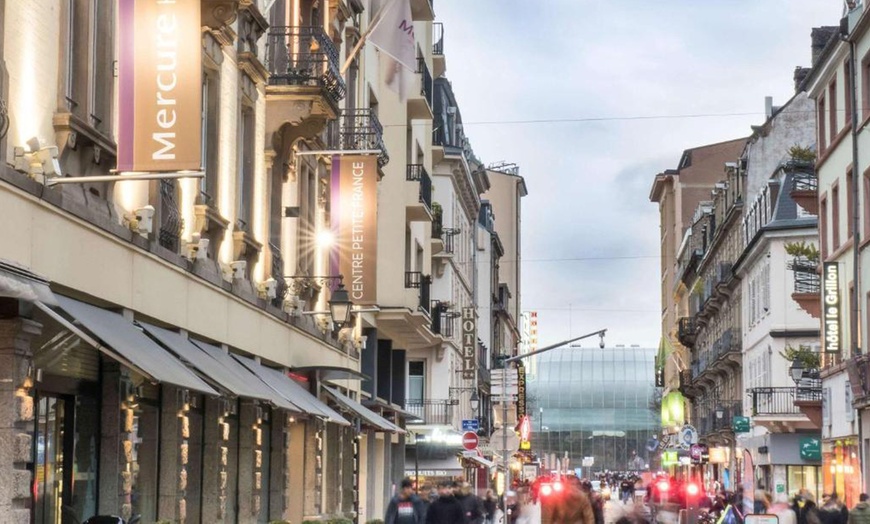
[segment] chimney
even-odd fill
[[[770,119],[772,117],[773,111],[773,100],[772,96],[765,96],[765,113],[766,119]]]
[[[794,82],[795,93],[799,93],[802,89],[802,85],[812,70],[812,68],[809,68],[797,66],[795,69],[793,78]]]
[[[831,39],[836,37],[840,30],[838,26],[824,26],[820,27],[812,28],[811,33],[812,65],[815,66],[818,59],[825,48]]]

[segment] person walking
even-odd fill
[[[465,516],[467,524],[483,524],[484,518],[484,509],[481,500],[476,495],[472,493],[471,485],[467,482],[463,482],[457,486],[455,494],[456,498],[462,506]]]
[[[868,504],[868,496],[865,492],[859,495],[859,501],[849,514],[848,520],[848,524],[870,524],[870,504]]]
[[[414,484],[410,478],[406,478],[401,481],[399,491],[390,501],[387,508],[384,520],[385,524],[423,524],[426,512],[423,501],[418,497],[414,491]]]
[[[575,481],[570,481],[563,489],[562,495],[558,497],[551,497],[541,501],[541,524],[596,524],[596,515],[593,509],[593,505],[586,491]]]
[[[823,524],[847,524],[848,522],[849,513],[848,508],[840,501],[836,492],[834,492],[829,496],[827,497],[819,511],[820,517]]]
[[[482,502],[484,514],[484,520],[485,524],[494,524],[497,506],[497,499],[494,494],[494,493],[490,488],[486,493]]]
[[[797,524],[821,524],[817,507],[815,503],[813,495],[807,489],[802,488],[795,497],[792,508],[796,516]]]
[[[777,516],[778,520],[778,524],[796,524],[796,515],[792,508],[789,506],[787,496],[784,494],[777,494],[774,501],[769,508],[769,512]]]
[[[448,480],[444,480],[438,483],[438,498],[431,503],[425,517],[425,524],[468,524],[466,520],[465,513],[461,504],[454,496],[452,482]]]

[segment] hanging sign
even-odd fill
[[[180,171],[201,169],[201,142],[202,36],[200,18],[201,2],[197,0],[118,0],[119,32],[119,106],[117,167],[119,171]]]
[[[825,262],[823,265],[822,316],[823,338],[823,351],[827,353],[836,353],[841,351],[841,338],[840,323],[841,313],[839,262]]]
[[[464,379],[471,380],[475,379],[476,367],[476,347],[477,343],[476,324],[476,315],[475,308],[471,307],[464,307],[462,310],[462,353],[463,365],[462,370]]]
[[[526,373],[522,361],[517,361],[517,382],[518,386],[517,393],[517,403],[516,407],[517,415],[517,419],[520,420],[526,416]]]
[[[344,277],[343,283],[347,289],[351,300],[355,304],[372,305],[377,303],[377,200],[378,178],[377,157],[373,155],[343,156],[333,156],[331,184],[331,200],[330,205],[332,224],[336,231],[336,243],[332,253],[331,261],[332,271]]]

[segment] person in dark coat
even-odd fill
[[[467,524],[465,513],[462,506],[454,496],[451,481],[441,481],[438,486],[438,491],[439,497],[431,503],[426,514],[425,520],[425,524]]]
[[[423,524],[426,511],[423,501],[418,497],[414,491],[414,485],[410,478],[406,478],[401,481],[399,491],[391,500],[388,505],[385,516],[384,524]]]
[[[792,508],[795,513],[798,524],[821,524],[817,506],[811,493],[806,489],[801,489],[795,498]]]
[[[481,499],[474,494],[469,483],[463,482],[456,487],[455,496],[462,506],[464,511],[467,524],[483,524],[485,514]]]

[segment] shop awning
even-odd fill
[[[420,421],[424,420],[420,416],[402,409],[396,406],[377,399],[378,400],[367,400],[363,402],[364,407],[371,409],[374,408],[395,413],[397,415],[402,417],[407,421]]]
[[[227,359],[236,367],[228,367],[226,363],[218,360],[187,338],[179,333],[144,323],[138,323],[150,334],[182,360],[198,370],[205,376],[219,386],[237,396],[268,401],[273,403],[277,407],[296,412],[303,412],[298,407],[288,402],[255,377],[246,369],[228,355]],[[223,353],[218,347],[213,349]]]
[[[492,468],[496,466],[495,463],[483,457],[476,455],[471,455],[463,457],[471,461],[478,463],[481,467]]]
[[[56,296],[60,307],[118,354],[154,380],[213,395],[220,395],[174,356],[161,347],[121,315],[113,312],[62,296]]]
[[[252,359],[236,355],[232,356],[243,364],[249,371],[258,377],[266,384],[282,396],[288,401],[302,409],[303,412],[326,419],[330,422],[347,426],[351,425],[348,421],[289,377],[280,371],[264,366]]]
[[[324,386],[324,389],[341,405],[349,411],[355,414],[360,418],[368,425],[380,430],[393,433],[400,433],[405,434],[404,430],[369,409],[332,388]]]
[[[32,302],[39,302],[51,306],[57,306],[56,298],[50,289],[48,280],[19,265],[7,260],[0,259],[0,297],[7,297]]]
[[[336,366],[306,366],[304,367],[298,367],[291,369],[295,373],[302,373],[315,372],[321,381],[346,380],[369,380],[371,378],[354,369]]]

